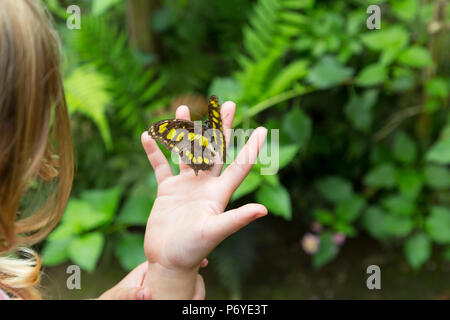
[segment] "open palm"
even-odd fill
[[[250,171],[265,140],[267,132],[266,128],[258,128],[253,133],[246,145],[241,151],[234,162],[227,167],[221,175],[222,164],[215,164],[211,171],[202,171],[196,176],[193,170],[185,164],[180,161],[180,174],[174,176],[167,160],[153,139],[145,132],[142,136],[142,143],[155,173],[158,183],[158,193],[147,224],[144,246],[145,252],[150,263],[157,263],[169,269],[189,269],[198,268],[203,259],[224,239],[252,221],[267,214],[266,208],[259,204],[248,204],[236,209],[223,212],[231,196]],[[235,111],[235,104],[227,101],[222,107],[221,112],[226,142],[230,137],[230,133]],[[190,120],[189,109],[185,106],[180,106],[175,114],[177,119]]]

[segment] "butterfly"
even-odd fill
[[[226,159],[226,150],[222,124],[222,120],[220,114],[220,106],[218,98],[214,95],[209,98],[208,107],[208,120],[203,124],[199,121],[190,121],[178,119],[172,119],[159,121],[150,126],[148,132],[151,137],[161,143],[172,152],[176,152],[184,163],[191,167],[197,176],[199,170],[210,171],[214,164],[215,155],[219,154],[224,164]]]

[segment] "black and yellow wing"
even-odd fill
[[[214,158],[217,152],[225,164],[226,154],[225,143],[222,124],[222,120],[220,114],[220,106],[217,97],[213,95],[210,97],[208,107],[208,120],[206,126],[199,122],[195,123],[191,121],[176,119],[158,121],[150,127],[148,131],[150,136],[161,143],[169,150],[178,154],[184,163],[188,165],[195,171],[196,176],[199,170],[210,170],[214,164]]]
[[[220,111],[220,105],[218,99],[214,94],[209,98],[208,109],[208,126],[212,132],[209,136],[210,136],[211,143],[216,151],[217,151],[222,159],[224,164],[226,160],[226,148],[224,136],[223,131],[223,126]]]
[[[214,164],[214,160],[215,152],[209,140],[205,135],[206,127],[201,125],[196,128],[195,129],[194,122],[190,121],[175,119],[170,120],[163,120],[156,123],[151,126],[148,131],[150,136],[161,143],[172,152],[176,152],[184,162],[194,170],[197,176],[199,170],[210,170]]]

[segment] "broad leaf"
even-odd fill
[[[70,244],[68,251],[70,259],[75,263],[85,270],[89,272],[94,271],[97,262],[100,257],[103,247],[104,241],[104,237],[102,233],[98,232],[92,232],[94,233],[89,233],[74,239]]]
[[[346,200],[350,199],[353,195],[353,186],[349,181],[344,179],[340,177],[333,176],[329,176],[329,177],[318,180],[315,184],[316,187],[322,195],[324,197],[328,200],[332,202],[337,202]]]
[[[267,185],[263,185],[258,190],[256,194],[256,198],[258,202],[266,206],[269,211],[286,219],[287,220],[291,220],[292,212],[290,196],[287,190],[282,185],[276,186]]]
[[[332,233],[328,232],[324,232],[319,237],[320,241],[319,246],[317,253],[313,257],[313,265],[315,268],[319,268],[323,266],[333,260],[337,255],[339,251],[338,245],[333,241],[333,237]]]
[[[420,268],[422,264],[426,262],[429,258],[431,254],[431,248],[432,246],[430,238],[426,234],[420,233],[415,235],[414,235],[407,240],[404,245],[404,251],[407,259],[410,265],[415,269]]]
[[[364,178],[364,183],[369,186],[380,188],[390,188],[395,186],[396,182],[395,178],[396,174],[396,168],[392,164],[388,163],[384,163],[377,166],[370,170]]]
[[[121,265],[125,270],[130,271],[146,260],[143,247],[144,241],[144,235],[140,233],[131,233],[127,232],[122,234],[120,239],[115,249],[115,253]]]
[[[331,87],[340,84],[348,79],[352,76],[353,72],[353,68],[346,67],[339,62],[336,58],[329,56],[325,56],[313,66],[307,78],[311,83],[317,87],[322,89]]]

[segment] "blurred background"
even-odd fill
[[[280,129],[280,169],[277,175],[263,176],[258,164],[233,196],[229,208],[256,201],[266,205],[270,214],[224,241],[209,257],[210,263],[203,273],[208,299],[384,299],[401,298],[450,299],[450,132],[449,96],[450,88],[450,6],[446,0],[343,0],[325,1],[303,0],[45,0],[63,41],[63,74],[70,113],[76,160],[76,173],[72,194],[62,221],[39,249],[44,261],[44,294],[53,299],[94,298],[115,284],[129,271],[145,259],[142,246],[146,221],[156,194],[156,180],[140,143],[140,134],[157,120],[174,117],[174,109],[181,104],[188,104],[194,117],[201,120],[205,113],[207,96],[215,93],[221,101],[232,100],[238,104],[234,128],[253,128],[262,125],[270,129]],[[68,290],[66,269],[71,263],[82,267],[81,290]],[[374,264],[381,267],[381,290],[368,290],[366,268]],[[381,7],[381,30],[369,30],[366,25],[368,5]],[[67,29],[67,7],[75,4],[81,8],[81,29]]]

